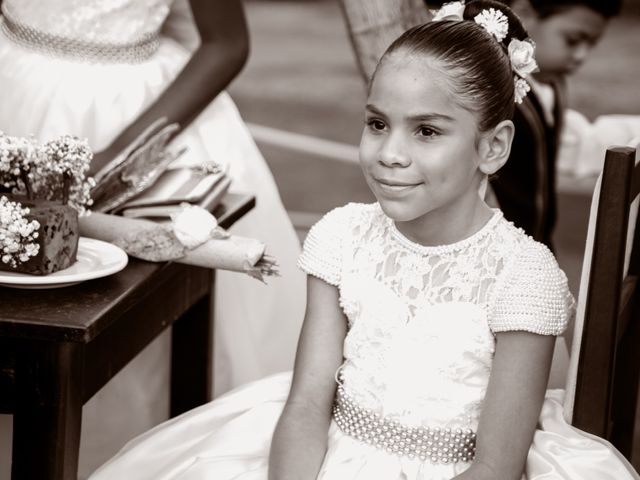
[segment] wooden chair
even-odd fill
[[[640,165],[636,165],[636,150],[628,147],[614,147],[607,150],[603,171],[596,185],[592,202],[573,339],[572,352],[567,381],[565,404],[565,418],[576,427],[609,440],[638,468],[640,458],[631,458],[640,445],[634,440],[640,370],[640,312],[639,308],[640,242],[638,207],[638,196],[640,192]]]

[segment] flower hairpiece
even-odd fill
[[[464,1],[456,1],[452,2],[448,2],[443,4],[440,9],[436,10],[433,14],[432,21],[453,20],[463,20],[463,15],[465,7]]]
[[[512,68],[516,75],[514,75],[515,89],[515,102],[520,104],[531,88],[525,78],[538,69],[538,66],[534,58],[535,44],[529,40],[520,40],[513,38],[510,42],[507,49]]]
[[[514,38],[511,39],[507,49],[509,58],[511,62],[513,70],[521,77],[525,77],[537,70],[538,66],[534,58],[535,44],[530,40],[519,40]]]
[[[509,24],[506,16],[502,11],[492,8],[482,10],[479,14],[474,17],[474,21],[481,26],[488,32],[491,34],[500,42],[507,36]]]
[[[525,79],[528,75],[537,70],[538,66],[534,58],[535,44],[530,39],[520,40],[512,37],[507,48],[507,52],[514,74],[514,95],[516,103],[521,103],[526,95],[531,89],[530,85]],[[501,43],[507,36],[509,29],[509,22],[507,16],[500,10],[493,8],[483,9],[473,20]],[[456,1],[443,4],[443,6],[433,14],[432,21],[451,20],[457,20],[462,21],[465,7],[464,1]]]
[[[515,89],[514,92],[515,103],[520,104],[522,103],[524,98],[531,89],[530,85],[526,80],[515,75],[514,78]]]

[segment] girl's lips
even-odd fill
[[[380,179],[375,179],[376,182],[381,189],[386,192],[393,193],[402,193],[406,191],[410,190],[422,183],[409,183],[392,181]]]

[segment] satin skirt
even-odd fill
[[[291,375],[282,373],[245,385],[210,403],[186,413],[149,431],[130,442],[114,457],[91,476],[91,480],[118,480],[124,478],[134,480],[266,480],[271,437],[289,392]],[[548,390],[537,429],[527,460],[524,480],[628,480],[640,478],[623,456],[607,442],[572,427],[565,422],[562,415],[562,390]],[[344,435],[332,421],[329,432],[327,450],[318,480],[441,480],[450,479],[468,468],[468,464],[437,465],[392,455]]]
[[[281,276],[267,279],[266,285],[243,274],[219,271],[216,275],[214,353],[214,388],[218,394],[249,381],[292,368],[298,336],[306,302],[305,275],[295,266],[300,250],[299,241],[282,203],[273,177],[229,95],[223,91],[170,145],[174,150],[187,146],[187,153],[173,166],[182,166],[212,160],[226,166],[232,180],[231,191],[256,195],[256,207],[231,228],[233,233],[259,239],[267,244],[267,253],[276,258]],[[0,34],[0,91],[5,92],[0,110],[0,130],[10,135],[33,136],[43,141],[62,134],[73,134],[88,140],[95,152],[108,146],[119,133],[165,90],[190,58],[189,50],[170,38],[162,37],[158,51],[146,61],[135,65],[87,63],[49,56],[17,46]],[[83,478],[111,456],[129,440],[168,418],[168,392],[170,335],[167,331],[129,364],[84,406],[79,476]],[[0,430],[4,442],[11,434],[7,421],[1,421]],[[0,454],[0,463],[6,464],[10,461],[5,454]]]

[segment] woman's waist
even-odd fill
[[[146,31],[140,31],[134,34],[127,32],[115,39],[108,36],[77,36],[54,33],[32,26],[22,22],[3,9],[3,14],[0,18],[0,29],[3,37],[25,49],[35,51],[45,55],[91,63],[99,63],[134,64],[144,62],[153,56],[159,50],[161,37],[159,28]],[[125,40],[121,40],[126,33]]]

